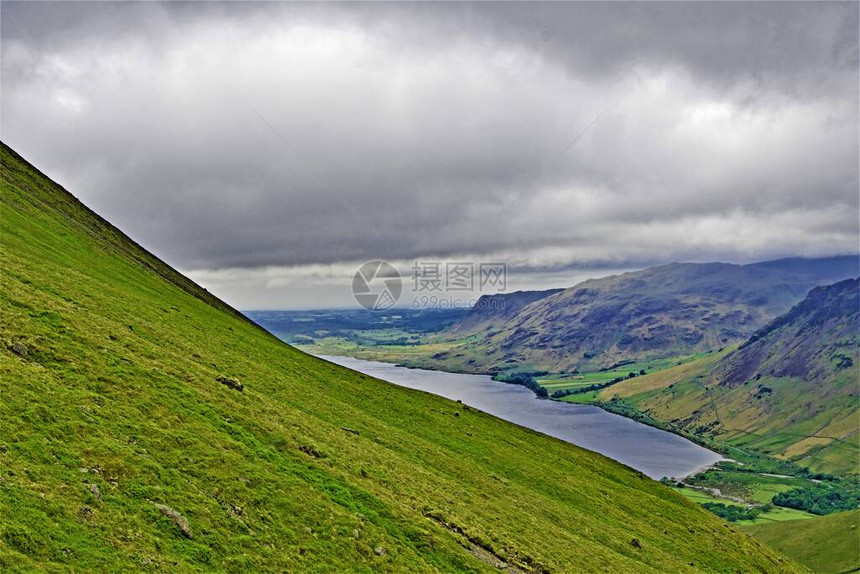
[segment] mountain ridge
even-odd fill
[[[565,290],[537,298],[500,321],[491,316],[471,321],[482,326],[470,332],[477,337],[452,349],[441,358],[442,365],[476,359],[471,363],[488,372],[510,364],[556,372],[603,368],[624,361],[643,360],[715,350],[743,340],[805,296],[809,289],[825,281],[841,279],[857,274],[859,263],[855,255],[819,259],[794,258],[741,265],[725,263],[673,263],[582,282]],[[456,326],[449,332],[455,337],[458,331]]]

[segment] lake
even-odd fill
[[[522,386],[498,382],[485,375],[470,375],[401,367],[392,364],[338,356],[321,356],[323,359],[398,385],[424,391],[455,400],[503,419],[597,452],[638,470],[652,478],[659,479],[665,476],[681,478],[721,460],[721,456],[682,437],[588,405],[578,405],[537,398],[533,392]]]

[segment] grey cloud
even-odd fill
[[[281,28],[310,24],[342,29],[359,28],[390,39],[400,51],[423,54],[437,50],[440,43],[470,47],[474,42],[518,44],[542,56],[561,62],[573,72],[599,78],[624,73],[641,64],[656,69],[680,65],[717,87],[739,81],[756,81],[759,88],[817,92],[838,87],[856,90],[856,83],[833,84],[851,78],[833,76],[834,69],[854,73],[858,65],[857,35],[859,11],[855,2],[713,2],[676,3],[656,2],[568,3],[544,2],[464,3],[399,3],[303,4],[222,2],[218,3],[120,3],[80,2],[4,3],[4,36],[10,41],[33,42],[46,49],[59,49],[84,42],[113,41],[119,33],[127,41],[150,41],[146,49],[158,52],[161,43],[150,40],[180,40],[191,28],[211,22],[238,21],[251,27],[275,21]]]
[[[794,254],[816,255],[856,249],[858,233],[857,3],[706,3],[298,4],[2,3],[3,139],[141,242],[183,269],[243,268],[468,254],[526,259],[534,269],[566,269],[573,265],[625,265],[629,262],[717,258],[735,260]],[[606,116],[505,212],[578,132],[608,106]],[[259,120],[257,112],[312,166],[311,170]]]

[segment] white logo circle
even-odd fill
[[[394,306],[402,295],[402,278],[394,266],[387,262],[379,260],[364,263],[355,273],[352,284],[352,292],[357,302],[366,309],[375,311],[386,310]]]

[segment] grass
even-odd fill
[[[758,570],[763,572],[794,571],[797,567],[656,482],[599,455],[425,393],[397,387],[317,359],[282,343],[153,257],[3,146],[0,318],[0,571],[147,571],[490,572],[500,560],[527,572],[591,571],[606,568],[619,572]],[[219,376],[237,379],[245,386],[242,393],[216,381]]]
[[[553,374],[535,379],[551,393],[558,390],[575,389],[595,384],[604,384],[616,379],[625,379],[632,373],[636,375],[635,379],[645,378],[650,373],[659,372],[713,355],[710,353],[700,353],[692,355],[681,356],[638,362],[632,362],[609,369],[573,374]],[[626,379],[632,382],[633,379]],[[641,374],[644,370],[645,374]]]
[[[708,502],[720,502],[728,505],[739,506],[746,506],[746,505],[727,499],[719,497],[697,489],[689,488],[679,488],[675,487],[674,490],[690,500],[700,504]]]
[[[433,354],[446,351],[452,347],[452,342],[428,342],[416,345],[389,344],[388,341],[397,339],[408,334],[397,331],[392,332],[384,331],[362,331],[360,340],[338,336],[315,338],[313,344],[298,346],[303,350],[316,355],[348,356],[363,359],[397,363],[405,363],[411,366],[417,366],[415,361],[431,359]]]
[[[766,511],[764,511],[753,520],[739,520],[734,524],[741,525],[746,525],[767,523],[792,520],[815,519],[816,515],[794,509],[775,506]],[[711,502],[715,502],[733,506],[748,506],[736,501],[716,496],[704,491],[692,488],[686,487],[684,488],[673,488],[678,492],[690,500],[699,504]]]
[[[669,364],[664,364],[663,368],[658,370],[648,370],[645,375],[628,380],[603,390],[600,394],[601,400],[608,400],[615,396],[626,398],[640,394],[665,388],[679,380],[702,373],[713,365],[721,358],[730,352],[731,347],[721,351],[712,353],[702,353],[681,358]]]
[[[795,521],[799,520],[814,519],[818,518],[816,515],[790,508],[774,506],[772,510],[761,514],[759,517],[752,521],[742,521],[738,523],[739,525],[752,524],[764,524],[774,522]]]
[[[846,572],[854,572],[860,569],[860,535],[857,530],[860,526],[860,509],[801,521],[793,521],[745,526],[743,530],[776,549],[820,574],[836,574]]]
[[[570,395],[560,398],[561,401],[576,404],[593,404],[596,400],[600,391],[598,390],[594,390]]]
[[[781,477],[769,476],[759,473],[711,469],[687,480],[691,484],[717,489],[724,494],[744,499],[752,503],[763,504],[770,503],[775,494],[810,484],[809,479],[797,477]]]

